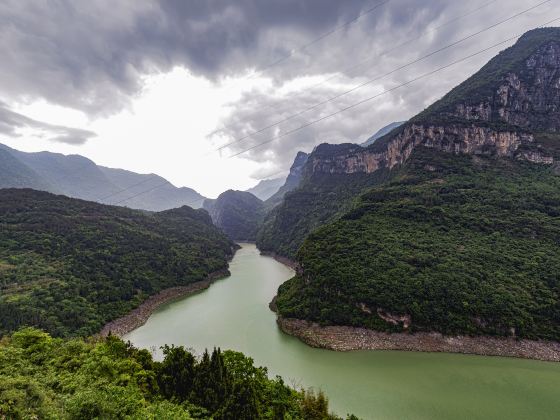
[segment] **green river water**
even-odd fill
[[[151,349],[159,354],[159,347],[165,344],[184,345],[200,353],[206,348],[218,347],[240,351],[252,357],[257,365],[267,366],[271,375],[280,374],[287,383],[297,387],[311,387],[323,389],[330,399],[331,409],[341,415],[351,412],[364,419],[509,419],[560,419],[560,363],[544,362],[507,358],[431,353],[420,353],[389,351],[359,351],[342,353],[308,347],[297,339],[282,333],[276,326],[274,313],[269,310],[268,304],[276,293],[278,286],[292,276],[293,271],[269,257],[261,256],[254,245],[244,244],[230,264],[231,277],[214,283],[209,289],[193,296],[164,305],[149,318],[145,325],[124,336],[138,347]]]

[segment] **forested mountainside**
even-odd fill
[[[255,241],[257,230],[262,221],[265,212],[263,202],[252,194],[244,191],[227,190],[214,200],[205,200],[204,207],[209,213],[215,225],[225,232],[227,236],[233,240],[242,241]]]
[[[557,162],[560,154],[560,29],[541,29],[527,33],[512,47],[499,54],[476,74],[425,111],[367,148],[343,144],[310,156],[305,170],[315,174],[373,174],[390,170],[390,178],[361,196],[355,207],[333,222],[317,230],[307,238],[297,257],[302,268],[299,274],[280,288],[277,305],[282,316],[315,320],[324,323],[363,326],[384,330],[434,330],[449,334],[484,334],[560,340],[560,176]]]
[[[368,188],[385,179],[388,175],[388,171],[379,171],[374,174],[353,174],[349,175],[341,174],[330,175],[326,174],[309,174],[302,179],[298,188],[286,194],[283,200],[267,214],[257,236],[257,246],[263,251],[294,259],[298,250],[306,237],[315,229],[328,222],[344,211],[352,207],[355,197]]]
[[[277,192],[285,184],[286,178],[275,178],[273,179],[268,179],[262,180],[255,186],[245,191],[254,195],[261,200],[265,201]]]
[[[404,168],[396,173],[391,181],[364,194],[355,208],[333,223],[319,229],[308,237],[297,256],[303,272],[280,287],[277,305],[282,316],[314,320],[327,324],[350,325],[393,331],[435,330],[447,334],[491,334],[560,340],[560,178],[551,167],[488,157],[456,156],[425,148],[417,148]]]
[[[164,347],[164,361],[154,361],[149,351],[137,349],[115,337],[110,336],[104,340],[56,339],[37,329],[23,329],[0,341],[0,417],[12,419],[204,419],[228,420],[279,419],[310,420],[339,419],[328,413],[328,399],[321,393],[297,391],[285,385],[281,378],[269,379],[266,368],[254,366],[253,360],[240,353],[215,349],[198,358],[182,347]],[[357,419],[351,415],[348,420]]]
[[[153,174],[140,174],[120,169],[105,168],[82,156],[76,155],[65,155],[47,152],[25,153],[0,144],[0,182],[1,188],[30,188],[106,204],[118,204],[132,208],[154,211],[160,211],[187,205],[194,208],[200,208],[205,198],[191,188],[177,188],[163,178]]]
[[[27,189],[0,189],[0,324],[0,336],[25,325],[41,328],[56,336],[83,336],[95,333],[107,322],[125,314],[150,296],[165,288],[184,285],[205,279],[210,273],[227,269],[228,260],[231,256],[233,243],[214,226],[207,212],[186,207],[151,214],[119,207],[103,205]]]
[[[323,211],[320,206],[332,208],[319,224],[335,220],[357,195],[366,189],[355,189],[354,193],[346,195],[346,202],[330,203],[334,200],[341,201],[328,188],[329,183],[322,178],[336,178],[334,189],[345,189],[341,186],[347,178],[350,191],[353,184],[352,177],[356,174],[374,174],[370,187],[375,186],[381,178],[377,174],[405,164],[413,150],[419,145],[455,154],[460,153],[497,156],[506,158],[521,159],[535,163],[553,164],[556,136],[560,129],[559,113],[560,95],[558,84],[560,64],[560,28],[545,28],[531,31],[522,36],[515,45],[500,53],[474,75],[426,110],[366,147],[350,144],[320,145],[310,154],[303,170],[302,191],[321,191],[316,199],[308,200],[297,194],[286,195],[283,203],[267,217],[260,246],[267,250],[292,258],[306,234],[316,228],[317,224],[312,214]],[[293,242],[282,230],[298,214],[298,223],[306,233]],[[321,185],[326,187],[315,187],[314,179],[321,179]],[[299,214],[301,206],[307,206],[305,213]]]

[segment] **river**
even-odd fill
[[[387,351],[358,351],[342,353],[308,347],[297,339],[282,333],[276,326],[274,313],[269,310],[268,304],[276,293],[278,286],[293,275],[293,271],[269,257],[261,256],[254,245],[243,243],[230,265],[231,277],[214,283],[210,288],[198,294],[166,304],[153,313],[146,324],[123,337],[139,347],[151,349],[161,357],[159,347],[165,344],[185,345],[200,354],[205,348],[218,347],[240,351],[252,357],[257,365],[267,366],[271,375],[281,375],[287,383],[297,387],[311,387],[323,389],[329,397],[331,409],[341,416],[351,412],[364,419],[408,419],[412,420],[463,419],[560,419],[560,363],[546,362],[509,358],[474,356],[454,354]]]

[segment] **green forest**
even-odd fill
[[[555,168],[506,159],[488,157],[445,154],[426,148],[417,148],[405,166],[397,170],[392,180],[365,193],[357,205],[338,220],[315,231],[306,240],[296,256],[304,272],[280,287],[277,305],[282,316],[312,320],[327,324],[362,326],[381,330],[402,331],[403,324],[394,325],[383,320],[377,312],[411,316],[410,331],[437,331],[447,334],[482,334],[560,340],[560,179]]]
[[[75,338],[71,339],[54,338],[42,331],[26,327],[0,340],[0,418],[19,419],[209,419],[221,420],[288,419],[323,420],[339,418],[329,413],[327,398],[320,392],[295,390],[285,385],[280,376],[269,380],[266,368],[255,367],[252,360],[240,353],[215,349],[211,353],[207,351],[198,357],[181,347],[163,347],[164,359],[156,362],[148,350],[139,350],[113,336],[101,340]]]
[[[278,254],[293,259],[307,236],[315,229],[333,220],[351,207],[353,202],[357,195],[387,178],[387,171],[381,170],[371,174],[313,174],[303,179],[297,189],[286,194],[283,201],[270,211],[267,215],[257,237],[257,245],[261,250]]]
[[[210,273],[226,269],[234,244],[214,226],[206,212],[185,207],[158,213],[151,213],[103,205],[32,190],[0,189],[0,332],[0,336],[24,326],[36,326],[56,336],[86,336],[98,332],[106,322],[124,315],[151,295],[170,287],[184,285],[205,279]]]

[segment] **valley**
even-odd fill
[[[272,124],[261,112],[276,105],[275,100],[313,82],[313,70],[290,89],[249,66],[251,89],[232,89],[229,78],[212,69],[224,52],[205,57],[203,65],[185,70],[192,86],[170,89],[163,97],[201,97],[222,104],[209,112],[203,100],[187,109],[158,104],[146,108],[130,106],[130,114],[149,111],[134,129],[141,139],[144,127],[158,146],[179,132],[175,153],[168,153],[170,179],[186,179],[207,189],[209,199],[189,186],[177,187],[162,176],[102,166],[87,157],[98,152],[90,147],[84,155],[23,151],[0,144],[0,418],[277,420],[438,419],[560,419],[560,50],[560,28],[531,25],[528,31],[440,67],[434,59],[432,71],[411,79],[402,74],[370,97],[346,97],[337,105],[330,103],[376,80],[364,78],[354,89],[337,83],[337,95],[309,107],[318,99],[294,100],[278,113],[279,122]],[[0,101],[0,134],[15,139],[61,142],[60,150],[77,150],[100,132],[106,159],[113,140],[127,131],[122,127],[109,137],[111,109],[69,113],[89,129],[44,123],[22,114],[43,109],[24,95],[10,105]],[[509,45],[443,95],[426,94],[438,84],[424,78],[505,44]],[[383,119],[372,121],[354,107],[423,79],[419,98],[397,97],[368,112]],[[178,71],[176,52],[159,56],[157,64],[129,57],[127,78],[137,76],[132,61],[164,76],[163,63]],[[387,76],[549,3],[545,1],[390,72]],[[137,166],[166,168],[139,140],[129,157]],[[313,125],[350,109],[356,113],[320,131]],[[306,57],[317,38],[272,64]],[[126,96],[136,88],[151,95],[130,79],[125,90],[107,89]],[[227,67],[237,77],[235,62],[249,59],[238,51]],[[324,104],[315,120],[301,115]],[[330,36],[358,21],[360,16],[321,37]],[[192,38],[200,43],[198,36],[181,38],[180,52]],[[156,14],[145,12],[158,34]],[[335,72],[314,88],[343,75]],[[181,112],[169,116],[158,113],[162,108]],[[271,103],[261,105],[263,90]],[[304,124],[290,127],[295,116]],[[205,25],[192,24],[203,35]],[[146,129],[157,120],[157,131]],[[87,92],[90,102],[99,97]]]
[[[155,311],[144,325],[124,336],[136,346],[154,351],[157,358],[162,356],[159,346],[171,343],[192,348],[198,353],[212,346],[237,349],[254,359],[256,364],[267,366],[269,376],[281,375],[288,384],[294,384],[298,387],[320,387],[328,394],[332,409],[340,415],[351,412],[361,418],[392,419],[398,418],[423,419],[484,419],[506,416],[512,419],[524,419],[530,416],[553,420],[560,414],[560,406],[555,390],[560,384],[560,364],[511,358],[391,351],[366,351],[336,352],[311,347],[277,328],[275,314],[267,307],[279,287],[293,275],[293,271],[269,257],[262,256],[253,244],[243,244],[230,264],[231,277],[216,282],[201,293],[165,304]]]

